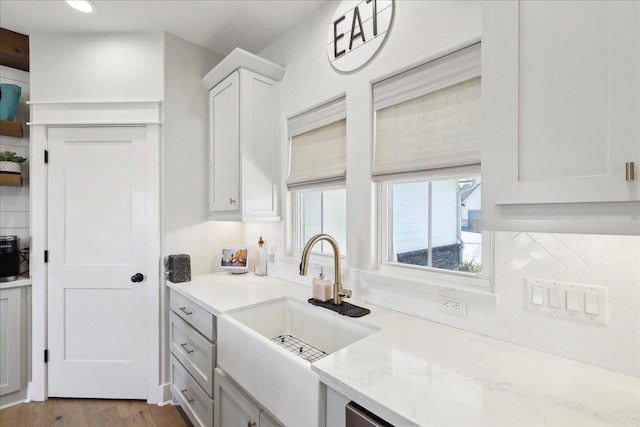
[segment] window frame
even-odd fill
[[[378,181],[379,203],[379,241],[378,262],[380,271],[384,271],[401,276],[406,275],[425,280],[439,280],[452,281],[458,284],[492,289],[493,255],[493,237],[491,231],[481,231],[482,252],[481,259],[482,269],[480,273],[474,273],[444,269],[430,266],[422,266],[410,264],[405,264],[388,260],[392,242],[392,191],[390,187],[395,184],[422,182],[428,182],[431,190],[431,181],[460,178],[482,175],[479,170],[474,172],[464,172],[440,174],[429,173],[413,174],[409,177],[384,180]],[[429,255],[431,253],[431,199],[432,195],[430,190],[429,195],[428,234]]]

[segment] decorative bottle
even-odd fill
[[[267,276],[268,256],[266,248],[264,246],[264,241],[261,235],[258,242],[258,247],[255,253],[254,258],[254,274],[257,276]]]

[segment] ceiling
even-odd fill
[[[165,31],[225,56],[237,46],[256,54],[322,5],[331,0],[157,0],[93,0],[99,13],[88,15],[74,10],[62,0],[0,0],[0,27],[23,34],[48,33],[155,31]]]

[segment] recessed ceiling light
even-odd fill
[[[66,0],[66,3],[75,9],[82,12],[92,14],[97,13],[97,8],[94,3],[88,0],[80,0],[74,1],[70,0]]]

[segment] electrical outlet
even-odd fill
[[[438,296],[438,300],[440,311],[445,313],[462,317],[466,317],[466,301],[462,299],[453,297],[440,295]]]

